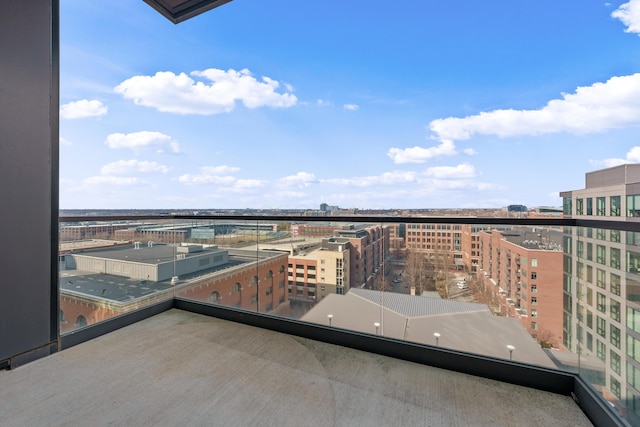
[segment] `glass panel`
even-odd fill
[[[182,239],[182,234],[173,227],[171,219],[155,221],[146,218],[105,221],[94,221],[87,217],[87,221],[61,222],[59,228],[60,332],[64,334],[79,328],[89,326],[161,301],[173,298],[174,256],[174,241]]]

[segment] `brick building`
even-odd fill
[[[288,253],[276,251],[249,251],[237,249],[223,250],[216,247],[203,247],[199,245],[175,246],[157,244],[112,248],[65,255],[65,264],[60,273],[60,312],[61,328],[63,332],[104,320],[174,296],[179,296],[192,299],[263,312],[281,311],[288,305],[286,287]],[[186,250],[178,252],[182,248]]]
[[[562,346],[563,326],[563,278],[562,271],[563,255],[560,242],[561,233],[553,237],[549,231],[545,240],[539,240],[540,230],[520,228],[510,231],[485,230],[479,233],[480,252],[478,277],[479,285],[483,291],[491,295],[491,307],[502,315],[518,318],[525,328],[542,343],[558,347]]]

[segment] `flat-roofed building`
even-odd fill
[[[238,249],[221,249],[216,246],[146,244],[137,244],[65,255],[64,268],[60,273],[61,304],[60,317],[62,323],[61,330],[66,331],[98,322],[161,300],[177,296],[262,312],[270,312],[283,309],[288,303],[285,284],[287,253],[276,251],[250,251]]]
[[[551,232],[547,230],[545,241],[540,240],[541,230],[522,227],[517,227],[510,231],[487,230],[479,233],[480,241],[480,269],[477,278],[483,294],[490,295],[489,303],[499,314],[517,318],[522,324],[543,346],[562,347],[563,327],[563,294],[562,287],[563,279],[562,270],[563,254],[561,248],[562,234],[557,232],[551,238]]]
[[[565,228],[564,235],[564,345],[575,353],[596,357],[600,361],[599,374],[591,380],[605,397],[624,407],[628,418],[640,426],[640,227],[632,227],[627,231],[585,227]],[[592,219],[631,223],[640,223],[640,164],[626,164],[609,168],[585,173],[585,188],[559,193],[563,200],[563,215],[567,217],[587,220]]]

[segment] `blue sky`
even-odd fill
[[[322,202],[347,208],[497,208],[511,204],[560,206],[559,191],[584,188],[584,172],[640,160],[640,0],[603,2],[588,0],[538,0],[364,1],[237,0],[176,26],[139,0],[61,0],[60,208],[220,209],[243,208],[317,209]]]

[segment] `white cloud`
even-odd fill
[[[281,200],[298,199],[302,198],[307,196],[307,194],[303,192],[287,191],[283,191],[275,193],[269,194],[269,198]]]
[[[223,165],[219,166],[207,167],[200,167],[202,173],[208,175],[215,175],[235,173],[240,171],[240,168]]]
[[[92,117],[100,117],[108,113],[108,107],[97,100],[88,100],[84,99],[65,104],[60,107],[60,118],[65,119],[74,119]]]
[[[194,71],[190,73],[191,77],[184,73],[176,75],[172,72],[158,72],[153,76],[135,76],[124,81],[113,89],[118,93],[122,94],[124,98],[133,100],[138,105],[151,107],[163,112],[187,114],[213,115],[232,111],[235,107],[236,101],[240,101],[248,108],[255,108],[264,106],[284,108],[294,106],[297,101],[297,97],[291,93],[278,93],[279,82],[268,77],[262,77],[260,81],[253,77],[248,69],[238,71],[231,69],[227,71],[211,68],[203,71]],[[206,82],[193,80],[198,77],[203,78]],[[286,90],[290,90],[291,85],[284,85]]]
[[[353,111],[355,111],[359,109],[359,106],[355,104],[344,104],[343,108],[346,110]]]
[[[223,176],[203,174],[198,175],[184,174],[179,177],[178,181],[185,184],[218,184],[229,185],[234,183],[238,178],[231,176]]]
[[[189,174],[181,175],[177,180],[184,184],[204,184],[223,185],[217,190],[224,191],[229,191],[234,192],[248,190],[254,188],[264,187],[268,182],[257,179],[243,179],[227,174],[238,172],[240,168],[228,166],[206,166],[200,168],[200,174],[194,175]]]
[[[410,171],[394,171],[392,172],[386,172],[380,175],[348,178],[335,178],[322,180],[320,182],[338,185],[361,187],[384,185],[402,184],[416,182],[418,175],[416,172]]]
[[[640,146],[635,146],[630,149],[626,156],[626,159],[614,158],[610,158],[602,160],[594,160],[590,163],[598,167],[606,167],[604,168],[612,167],[628,163],[640,163]]]
[[[317,106],[324,107],[329,107],[333,105],[334,104],[329,101],[327,101],[320,99],[319,98],[316,102]]]
[[[478,153],[475,149],[471,148],[468,148],[463,150],[464,154],[471,156],[472,155],[477,155]]]
[[[62,146],[70,146],[73,144],[70,141],[63,137],[59,137],[59,144]]]
[[[156,152],[163,152],[180,153],[180,147],[178,143],[169,136],[159,132],[151,131],[142,131],[127,134],[117,133],[108,135],[105,144],[110,148],[114,149],[127,148],[135,151],[143,149],[155,149]]]
[[[439,140],[444,142],[469,139],[475,134],[492,135],[507,137],[519,135],[537,135],[556,132],[585,133],[603,131],[608,129],[640,125],[640,72],[634,75],[613,77],[604,83],[596,83],[590,86],[580,87],[572,94],[563,94],[562,99],[551,100],[540,110],[496,110],[462,118],[451,117],[433,120],[429,126]]]
[[[178,179],[179,182],[186,184],[194,184],[198,185],[207,184],[212,184],[230,186],[234,186],[238,184],[239,179],[231,174],[238,172],[240,168],[223,165],[218,166],[206,166],[200,168],[200,174],[187,174],[181,175]]]
[[[611,14],[612,17],[620,20],[626,27],[625,32],[632,33],[636,33],[640,35],[640,0],[631,0],[628,2],[623,4]]]
[[[89,177],[84,180],[84,183],[92,185],[97,185],[104,184],[116,186],[127,186],[140,184],[145,182],[143,180],[137,177],[128,177],[106,176],[99,175],[101,176],[97,176]]]
[[[425,176],[432,177],[438,179],[448,179],[452,178],[456,179],[473,178],[479,176],[474,167],[474,166],[467,163],[464,163],[459,165],[451,167],[451,166],[432,167],[427,169],[425,172]]]
[[[264,180],[250,179],[239,179],[234,183],[233,187],[237,189],[247,189],[264,187],[267,183],[268,182]]]
[[[387,154],[396,164],[411,163],[423,163],[428,160],[442,156],[449,156],[458,154],[452,141],[442,141],[440,145],[427,148],[415,146],[415,147],[403,149],[397,148],[391,148]]]
[[[169,168],[156,162],[144,161],[140,161],[133,159],[135,160],[121,160],[107,164],[101,168],[101,175],[112,176],[124,176],[139,173],[168,173]]]
[[[295,175],[293,175],[281,178],[278,182],[281,186],[286,187],[290,187],[307,188],[313,183],[318,182],[314,174],[309,173],[305,172],[300,172]]]

